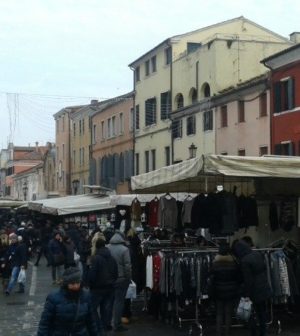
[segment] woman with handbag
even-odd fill
[[[48,295],[46,301],[39,324],[37,336],[46,336],[50,335],[55,336],[98,336],[98,331],[91,303],[90,295],[88,291],[81,288],[81,274],[78,267],[70,267],[64,271],[62,285],[60,289]]]
[[[228,243],[221,243],[218,253],[213,261],[212,268],[209,280],[209,295],[216,301],[216,335],[219,336],[222,334],[222,325],[225,320],[225,335],[228,336],[231,325],[231,322],[235,305],[237,303],[240,296],[241,274],[238,264],[230,253],[230,248]]]
[[[267,335],[267,302],[270,298],[272,294],[270,286],[268,281],[267,270],[263,257],[258,251],[254,251],[245,241],[241,240],[234,244],[234,252],[240,261],[243,276],[244,288],[244,297],[249,298],[253,303],[252,307],[258,321],[258,326],[253,314],[251,315],[249,323],[251,336],[257,336],[255,335],[263,336]]]

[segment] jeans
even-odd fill
[[[115,329],[116,329],[122,325],[121,320],[123,313],[124,304],[125,298],[129,284],[130,284],[130,280],[125,279],[120,281],[115,284],[114,293],[114,297],[113,318],[113,325]]]
[[[8,286],[7,287],[6,292],[10,293],[15,285],[17,281],[20,270],[20,266],[14,266],[12,269],[11,275]],[[24,284],[19,284],[20,288],[20,291],[23,291],[24,289]]]
[[[53,266],[52,264],[52,279],[53,281],[57,281],[61,280],[62,276],[62,266]]]
[[[111,327],[112,311],[113,307],[114,293],[114,288],[107,288],[102,290],[91,290],[91,297],[92,305],[95,315],[97,325],[100,336],[104,335],[107,330]]]
[[[221,335],[222,324],[223,325],[225,319],[225,336],[229,335],[229,330],[230,330],[233,312],[234,305],[235,301],[231,300],[217,300],[216,305],[217,310],[216,317],[216,332],[217,336]]]
[[[263,301],[258,303],[253,303],[253,309],[254,311],[251,316],[249,323],[251,334],[251,336],[255,336],[260,335],[258,336],[263,336],[267,335],[267,301]]]

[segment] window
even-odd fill
[[[168,166],[170,165],[170,147],[168,146],[166,147],[165,148],[165,165]]]
[[[81,167],[82,163],[82,150],[80,147],[79,152],[79,164]]]
[[[225,105],[221,107],[221,127],[226,127],[228,126],[227,113],[227,105]]]
[[[82,120],[82,134],[84,134],[85,128],[85,122],[83,118]]]
[[[213,111],[211,110],[209,111],[205,111],[203,114],[203,129],[204,131],[213,130]]]
[[[136,82],[140,81],[140,67],[138,66],[135,70],[135,78]]]
[[[83,147],[82,149],[82,165],[84,165],[85,161],[85,151]]]
[[[138,130],[140,129],[140,116],[139,109],[139,105],[136,105],[135,110],[135,129]]]
[[[65,157],[65,144],[62,144],[62,159],[66,158]]]
[[[103,120],[101,123],[101,137],[103,141],[105,138],[105,124]]]
[[[73,135],[75,138],[76,134],[76,124],[74,121],[73,126]]]
[[[156,168],[156,151],[157,150],[153,149],[151,151],[151,156],[152,170],[155,170]]]
[[[96,142],[96,124],[94,124],[93,127],[93,144],[97,143]]]
[[[244,101],[238,101],[238,122],[240,123],[245,122],[245,105]]]
[[[79,121],[79,133],[81,136],[82,132],[82,123],[80,119]]]
[[[295,155],[295,152],[294,143],[290,141],[284,141],[278,144],[275,144],[275,155],[278,155],[291,156]]]
[[[108,119],[107,124],[107,137],[110,138],[111,138],[112,134],[111,136],[112,133],[111,132],[111,119]]]
[[[139,175],[140,168],[139,167],[139,153],[136,153],[135,156],[135,174],[138,175]]]
[[[112,137],[116,136],[116,118],[114,115],[111,120],[112,120],[111,122],[112,134],[111,132]]]
[[[259,149],[259,155],[261,156],[269,154],[268,153],[268,146],[261,146]]]
[[[145,63],[145,75],[148,76],[149,76],[150,70],[150,62],[148,59]]]
[[[165,63],[166,65],[171,64],[172,60],[172,51],[171,47],[167,47],[169,48],[165,49]]]
[[[266,93],[262,93],[264,94],[260,95],[259,100],[259,116],[262,117],[267,116],[267,95]]]
[[[152,72],[156,72],[157,71],[156,62],[156,56],[154,56],[151,58],[151,62]]]
[[[184,105],[184,99],[182,94],[180,93],[176,95],[175,100],[177,109],[182,108]]]
[[[59,130],[59,119],[56,119],[56,131],[58,134]]]
[[[75,167],[76,163],[76,152],[77,151],[73,150],[73,164]]]
[[[166,91],[168,92],[161,93],[161,120],[165,120],[169,118],[171,111],[171,95],[170,91]]]
[[[57,145],[56,149],[56,153],[57,163],[59,160],[59,148]]]
[[[120,113],[119,116],[119,120],[120,134],[124,134],[124,122],[123,113]]]
[[[221,155],[228,155],[228,153],[226,152],[221,152]]]
[[[198,101],[198,97],[197,90],[194,88],[193,87],[190,91],[190,97],[192,104],[194,104]]]
[[[148,125],[156,124],[156,98],[153,98],[146,100],[145,105],[145,126],[150,126]]]
[[[172,124],[172,135],[173,139],[180,138],[182,137],[182,120],[174,120]]]
[[[149,172],[149,167],[150,169],[149,162],[149,151],[145,151],[145,171],[146,173]]]
[[[238,152],[238,156],[245,156],[246,154],[246,153],[245,149],[239,149]]]
[[[64,133],[65,127],[65,116],[63,116],[62,119],[62,130]]]
[[[196,120],[195,116],[191,116],[187,118],[187,123],[186,134],[188,135],[192,135],[196,134]]]
[[[279,112],[293,109],[295,106],[295,91],[294,78],[288,78],[288,79],[278,82],[274,83],[273,94],[274,92],[274,112],[277,113]]]
[[[211,96],[210,87],[208,83],[205,83],[204,86],[203,90],[204,96],[205,97],[207,98]]]
[[[132,131],[133,131],[134,127],[134,108],[131,108],[130,111],[130,115],[129,126],[129,130]]]

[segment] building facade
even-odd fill
[[[202,130],[201,125],[194,124],[198,120],[190,118],[185,127],[177,117],[172,124],[169,116],[201,101],[210,110],[211,98],[230,86],[234,86],[267,71],[259,61],[266,56],[290,46],[292,42],[242,17],[197,30],[186,34],[175,36],[166,40],[130,64],[134,72],[135,108],[135,167],[141,168],[134,173],[143,173],[188,158],[189,154],[188,148],[193,140],[195,126]],[[215,130],[212,118],[207,112],[206,117],[206,125],[197,137],[198,156],[204,153],[214,153],[216,149],[215,138]],[[184,136],[183,132],[184,127],[190,129]]]
[[[281,52],[275,54],[267,58],[262,61],[271,71],[271,134],[272,154],[281,155],[300,155],[300,45],[298,44]],[[294,37],[298,37],[298,42],[300,42],[300,33],[295,33]]]

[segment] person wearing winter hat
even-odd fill
[[[81,273],[78,267],[69,267],[64,272],[62,278],[62,284],[61,288],[53,292],[47,296],[44,308],[39,324],[37,336],[41,336],[53,334],[58,335],[71,335],[94,336],[99,335],[94,314],[91,303],[90,293],[81,287]]]

